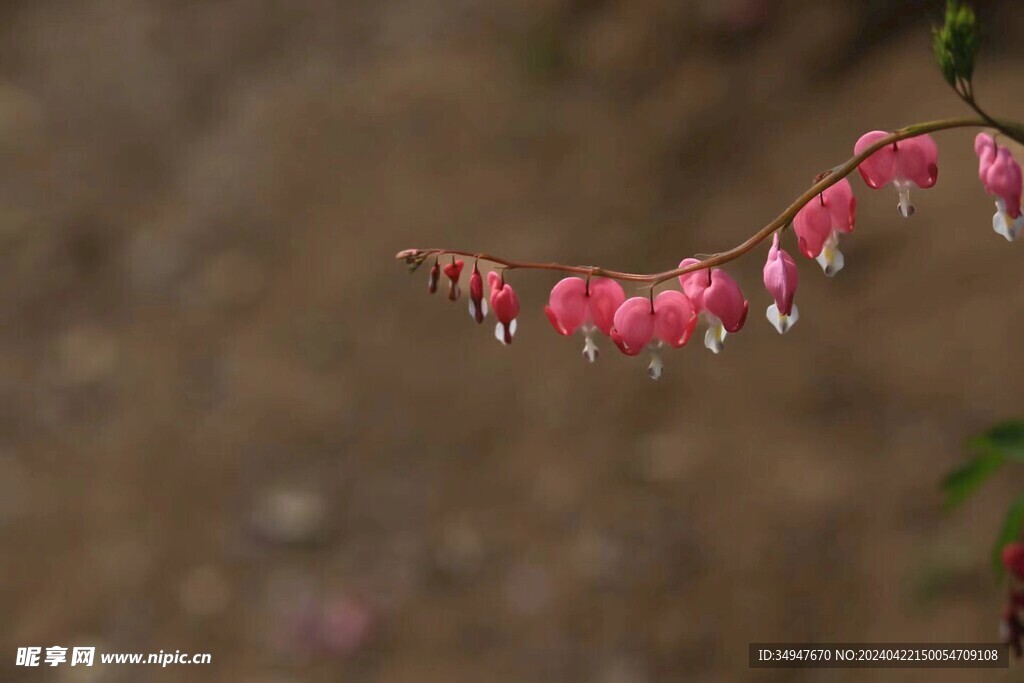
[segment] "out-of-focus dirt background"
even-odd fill
[[[748,641],[978,641],[994,639],[1003,590],[990,574],[988,549],[1017,480],[1002,479],[956,513],[943,515],[937,485],[973,433],[1023,410],[1024,252],[990,231],[991,202],[978,183],[970,130],[940,134],[940,183],[916,196],[917,216],[899,219],[895,194],[853,183],[860,200],[857,233],[845,242],[847,268],[833,281],[801,258],[800,323],[783,339],[763,320],[762,249],[730,268],[752,300],[748,325],[717,358],[695,343],[669,355],[661,383],[609,347],[594,368],[580,361],[580,340],[555,336],[543,316],[549,273],[513,273],[524,306],[515,345],[504,349],[458,305],[425,294],[425,269],[410,277],[391,258],[402,247],[450,246],[650,272],[739,243],[791,201],[821,171],[847,158],[861,132],[965,113],[932,64],[928,31],[941,3],[612,0],[227,0],[101,0],[85,3],[28,0],[0,5],[0,671],[12,681],[377,681],[381,682],[975,680],[971,672],[749,671]],[[975,90],[994,113],[1021,118],[1024,7],[991,1],[980,6],[987,33]],[[14,669],[16,646],[93,645],[106,652],[211,652],[212,666]]]

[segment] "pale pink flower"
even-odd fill
[[[600,353],[594,341],[597,332],[609,336],[614,320],[615,311],[625,302],[625,295],[621,286],[613,280],[606,278],[594,278],[588,281],[578,277],[567,277],[558,282],[552,289],[545,312],[554,329],[560,334],[568,336],[581,329],[585,337],[583,355],[592,363]]]
[[[914,208],[910,201],[910,189],[912,185],[925,190],[935,185],[938,173],[938,148],[931,135],[923,134],[886,145],[873,153],[859,165],[858,169],[865,183],[873,189],[878,189],[892,182],[899,195],[898,211],[903,217],[913,216]],[[854,151],[857,155],[889,134],[883,131],[873,131],[862,135],[855,145]]]
[[[766,317],[781,335],[786,332],[799,320],[799,312],[794,300],[798,282],[798,271],[794,259],[784,250],[780,248],[779,232],[776,232],[763,271],[764,285],[775,301],[766,310]]]
[[[845,261],[843,254],[838,248],[839,234],[853,232],[856,212],[856,203],[851,184],[844,178],[822,191],[817,197],[802,207],[793,220],[793,229],[797,236],[799,249],[806,257],[815,259],[827,276],[832,277],[844,267]]]

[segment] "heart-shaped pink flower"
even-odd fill
[[[696,324],[697,316],[688,297],[681,292],[673,290],[665,290],[652,300],[645,297],[634,297],[627,300],[615,312],[613,326],[610,331],[611,338],[623,353],[630,356],[639,355],[645,348],[651,351],[652,359],[648,369],[651,379],[657,379],[662,375],[663,363],[660,356],[660,349],[666,345],[677,349],[687,343]]]
[[[594,278],[588,281],[578,277],[567,277],[558,282],[552,289],[545,312],[554,329],[560,334],[568,336],[572,334],[578,329],[582,329],[585,339],[583,355],[592,362],[598,357],[598,349],[594,341],[597,332],[609,336],[614,320],[615,313],[625,300],[625,294],[620,284],[608,278]]]
[[[856,214],[856,203],[851,184],[844,178],[826,189],[801,208],[793,220],[793,229],[797,236],[799,249],[806,257],[816,259],[827,276],[833,276],[843,268],[845,262],[843,255],[838,249],[839,235],[852,232],[854,227]]]
[[[906,218],[914,214],[914,208],[910,201],[910,189],[912,185],[922,189],[930,188],[936,184],[938,173],[938,147],[931,135],[923,134],[886,145],[874,152],[857,167],[866,184],[873,189],[879,189],[892,182],[899,194],[898,212]],[[884,131],[872,131],[861,136],[854,148],[855,154],[860,154],[890,134]]]

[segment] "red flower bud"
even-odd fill
[[[488,305],[483,293],[483,280],[475,262],[474,267],[470,280],[470,285],[469,289],[470,295],[469,312],[471,317],[479,324],[483,322],[488,313]]]
[[[436,293],[440,274],[440,268],[436,260],[435,261],[429,272],[428,285],[428,292],[432,294]]]

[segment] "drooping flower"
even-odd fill
[[[679,280],[684,292],[691,302],[695,311],[707,320],[708,329],[705,335],[705,346],[714,353],[718,353],[722,350],[727,333],[736,333],[741,329],[746,319],[749,306],[739,286],[732,277],[720,269],[705,269],[680,276]],[[680,268],[698,264],[700,260],[688,258],[679,263]]]
[[[775,301],[767,308],[766,317],[781,335],[787,332],[799,319],[798,309],[794,301],[798,280],[798,270],[794,260],[780,245],[779,233],[776,231],[763,271],[764,285]]]
[[[615,313],[625,300],[623,288],[615,281],[607,278],[594,278],[588,281],[578,277],[568,277],[559,281],[552,289],[545,312],[554,329],[560,334],[567,336],[572,334],[578,329],[582,329],[585,338],[583,354],[590,362],[594,362],[599,354],[594,338],[598,331],[607,336],[611,331]]]
[[[454,260],[450,263],[445,265],[443,269],[444,273],[449,279],[449,284],[448,297],[450,301],[456,301],[460,295],[459,280],[464,264],[462,260]]]
[[[1021,210],[1022,180],[1022,170],[1007,147],[997,145],[994,138],[982,132],[975,139],[975,150],[979,157],[979,176],[988,193],[996,196],[996,212],[993,217],[993,230],[1010,241],[1015,240],[1024,226],[1024,215]]]
[[[844,267],[845,258],[838,248],[839,234],[850,233],[854,229],[856,210],[856,201],[851,185],[847,179],[843,178],[820,193],[817,198],[804,205],[793,219],[793,228],[798,238],[798,247],[806,257],[816,259],[825,274],[831,278]]]
[[[428,281],[428,292],[432,294],[436,293],[440,274],[440,267],[436,259],[435,260],[429,272]]]
[[[488,313],[488,306],[487,301],[484,297],[482,277],[475,262],[471,276],[469,290],[470,294],[469,309],[469,314],[478,324],[482,324]]]
[[[499,342],[506,345],[511,344],[517,328],[517,316],[520,309],[518,298],[512,287],[507,283],[503,282],[503,278],[496,272],[492,271],[487,275],[490,287],[490,305],[498,320],[495,331],[495,335]]]
[[[903,217],[913,216],[914,208],[910,201],[910,189],[912,185],[925,190],[935,185],[938,173],[938,148],[931,135],[923,134],[893,143],[882,148],[873,153],[859,165],[858,169],[865,183],[873,189],[878,189],[892,182],[899,195],[898,211]],[[854,152],[859,154],[889,134],[883,131],[873,131],[862,135],[855,145]]]
[[[660,351],[666,345],[677,349],[687,343],[696,324],[697,317],[689,298],[679,291],[665,290],[652,300],[646,297],[633,297],[621,304],[615,312],[610,336],[620,350],[626,355],[633,356],[640,354],[645,348],[651,352],[651,361],[648,368],[649,377],[656,380],[662,375],[663,367]]]

